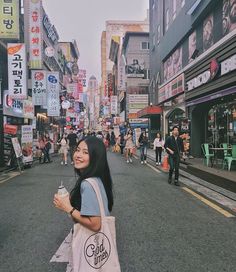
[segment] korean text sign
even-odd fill
[[[27,99],[27,82],[26,57],[26,53],[25,44],[17,43],[15,44],[8,44],[8,68],[9,94],[11,98],[21,100]]]
[[[60,105],[59,94],[60,90],[59,79],[59,73],[57,72],[48,72],[47,75],[47,112],[48,116],[53,116],[57,117],[60,116]]]
[[[19,39],[19,0],[1,0],[0,3],[0,40],[1,38],[12,39]]]

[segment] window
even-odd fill
[[[142,42],[141,46],[142,50],[148,50],[149,48],[149,42]]]

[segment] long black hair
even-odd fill
[[[89,157],[90,161],[89,166],[81,171],[79,169],[75,169],[75,171],[79,177],[74,188],[71,192],[71,205],[79,210],[81,209],[81,197],[80,190],[82,181],[88,178],[92,177],[96,177],[100,178],[104,186],[108,200],[108,208],[111,212],[113,205],[113,197],[112,184],[112,180],[108,163],[106,149],[104,144],[101,140],[96,137],[89,136],[79,141],[77,147],[83,140],[87,144],[88,148]]]

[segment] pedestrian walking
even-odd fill
[[[100,240],[99,231],[105,222],[100,219],[103,213],[100,209],[99,203],[103,203],[105,212],[105,216],[109,216],[113,206],[113,201],[112,180],[108,163],[105,145],[99,138],[90,136],[79,142],[75,151],[73,159],[74,159],[74,166],[75,170],[78,175],[78,179],[73,189],[70,194],[64,197],[60,197],[57,193],[54,197],[54,206],[70,215],[74,223],[77,223],[73,226],[74,232],[72,240],[76,234],[79,231],[77,226],[81,226],[79,229],[84,228],[92,232],[89,236],[93,233],[97,233],[97,238],[94,248],[99,244],[99,250],[94,257],[97,256],[97,262],[101,262],[106,259],[109,263],[108,255],[103,254],[101,259],[99,256],[107,245],[106,241]],[[79,252],[73,252],[76,248],[76,246],[72,247],[73,265],[80,262],[84,258],[84,250],[81,250],[80,256]],[[95,186],[101,194],[101,201],[97,198],[97,194],[94,190]],[[81,267],[75,271],[86,271],[85,267]],[[78,242],[78,247],[83,247],[84,245]],[[89,245],[93,247],[93,241],[91,240]],[[78,239],[82,239],[85,237],[78,237]],[[91,179],[94,186],[91,185]],[[113,268],[118,272],[119,270]]]
[[[125,146],[125,142],[124,135],[125,134],[121,133],[118,138],[117,143],[118,143],[120,147],[120,152],[122,156],[124,152],[123,151]]]
[[[68,142],[69,140],[68,146],[69,144],[69,150],[70,154],[71,164],[73,164],[73,155],[77,145],[77,134],[75,133],[73,128],[71,128],[70,131],[69,135],[67,137]]]
[[[60,145],[59,154],[61,154],[62,159],[61,164],[62,166],[63,164],[67,165],[67,158],[69,147],[67,138],[65,134],[63,134],[61,138],[61,139],[58,140],[57,144]]]
[[[53,142],[47,134],[44,138],[44,141],[45,145],[43,151],[44,155],[43,159],[43,163],[48,163],[52,162],[50,156],[50,150]]]
[[[175,180],[174,182],[176,186],[179,186],[179,166],[181,154],[184,150],[183,142],[181,138],[179,136],[179,130],[177,126],[174,126],[172,130],[172,135],[167,138],[165,143],[164,146],[169,156],[168,158],[170,167],[169,172],[168,183],[170,183],[171,185],[172,179],[172,175],[175,170]]]
[[[110,147],[110,134],[108,131],[105,139],[105,145],[107,149]]]
[[[141,164],[145,163],[146,165],[147,163],[147,153],[148,141],[149,143],[148,138],[146,132],[146,131],[141,133],[139,138],[138,140],[140,147],[140,154]]]
[[[154,152],[155,150],[156,158],[156,165],[161,165],[162,161],[162,152],[164,148],[164,141],[163,141],[160,133],[157,133],[156,137],[153,144],[154,145],[153,148]]]
[[[113,130],[111,133],[110,139],[110,143],[112,151],[113,152],[115,152],[114,148],[116,144],[116,138]]]
[[[44,150],[45,146],[44,137],[40,136],[38,140],[37,147],[37,156],[39,160],[39,163],[42,163],[43,158],[44,154]]]
[[[135,146],[133,140],[133,134],[132,130],[128,130],[128,131],[125,137],[124,138],[126,142],[125,147],[125,151],[126,159],[127,163],[132,163],[132,160],[133,150]]]

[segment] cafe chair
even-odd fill
[[[232,170],[231,169],[231,165],[233,161],[236,161],[236,145],[232,145],[232,156],[228,156],[224,157],[223,169],[225,165],[225,161],[227,163],[228,167],[228,171]]]
[[[223,150],[223,161],[222,162],[223,168],[224,170],[225,163],[225,159],[226,157],[230,157],[231,155],[231,151],[229,154],[229,145],[226,143],[222,143],[221,145],[220,143],[220,148],[224,149]]]
[[[210,153],[209,148],[213,146],[207,143],[203,143],[205,144],[201,144],[201,146],[203,153],[205,157],[205,162],[208,167],[209,165],[210,160],[211,162],[211,166],[212,168],[213,164],[214,153]]]

